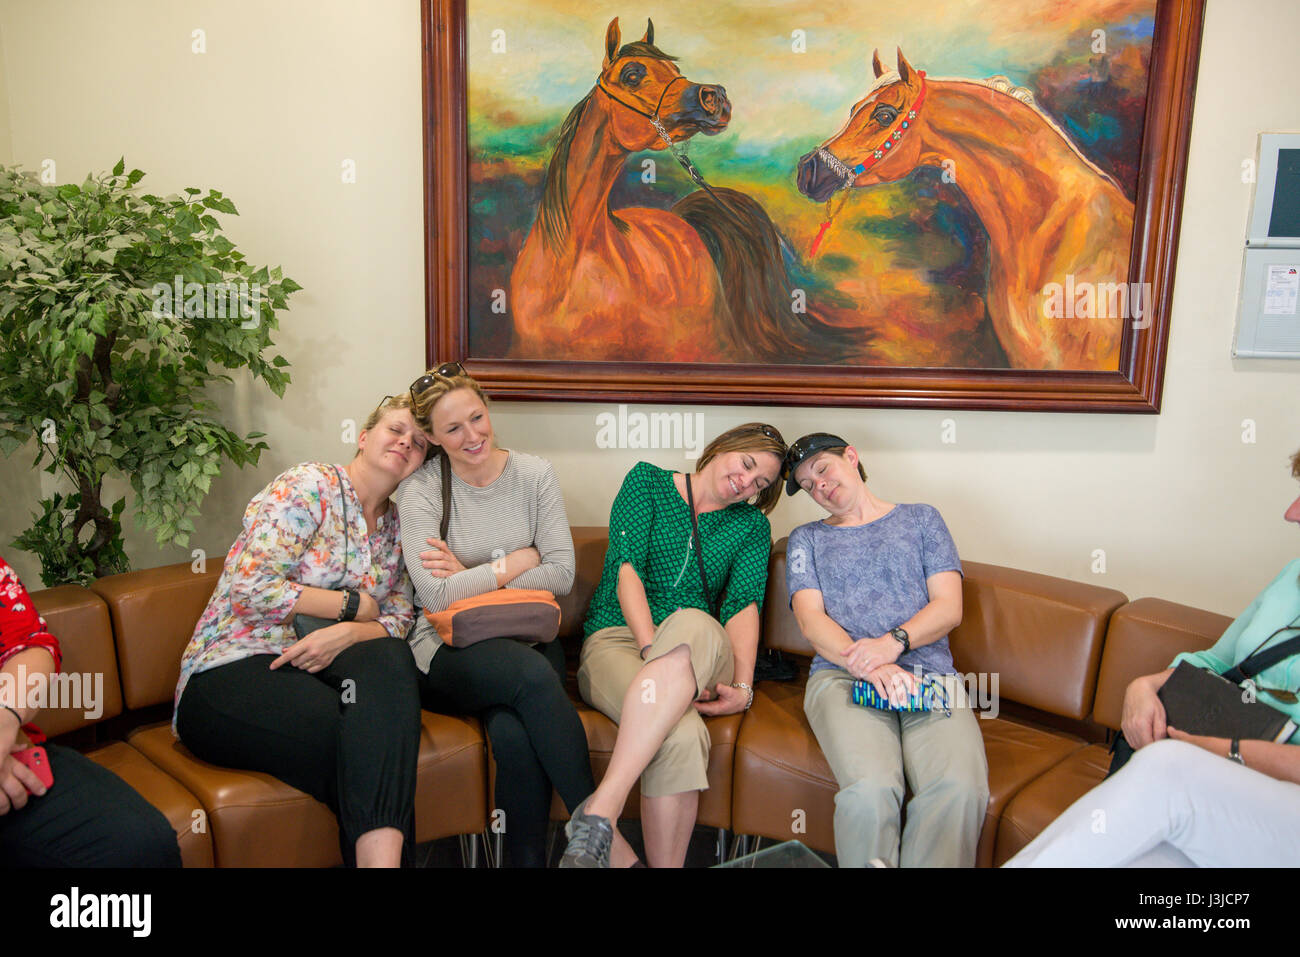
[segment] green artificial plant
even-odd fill
[[[210,383],[231,378],[219,370],[245,369],[281,398],[289,379],[283,356],[268,356],[279,312],[299,286],[276,269],[254,268],[223,234],[215,213],[238,215],[233,203],[216,190],[185,189],[183,196],[161,197],[137,191],[143,173],[118,162],[111,174],[57,186],[15,167],[0,167],[0,451],[9,456],[35,439],[37,468],[66,477],[74,490],[42,500],[33,525],[13,542],[40,557],[44,584],[79,582],[129,569],[120,522],[126,501],[102,502],[103,482],[109,476],[129,477],[138,524],[154,531],[158,544],[188,545],[195,515],[224,456],[240,467],[257,461],[266,444],[258,431],[242,437],[223,425],[205,391]]]

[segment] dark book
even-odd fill
[[[1157,693],[1165,709],[1167,724],[1187,733],[1207,736],[1280,742],[1289,739],[1296,729],[1296,724],[1284,713],[1261,701],[1251,700],[1245,689],[1229,681],[1212,671],[1194,666],[1185,661],[1180,663]]]

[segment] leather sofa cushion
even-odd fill
[[[998,674],[1000,695],[1037,709],[1081,721],[1091,714],[1106,625],[1111,613],[1127,601],[1123,594],[1115,590],[1034,573],[975,562],[964,562],[963,621],[949,636],[955,665],[959,672]]]
[[[769,564],[769,572],[764,601],[761,641],[763,646],[804,657],[811,657],[816,653],[800,630],[791,608],[786,579],[788,537],[784,537],[774,543]]]
[[[997,832],[1001,817],[1008,805],[1021,790],[1085,745],[1081,740],[999,718],[979,720],[989,771],[990,799],[977,850],[977,867],[990,867],[993,863]]]
[[[834,796],[839,789],[803,711],[803,687],[800,683],[763,682],[756,688],[754,703],[744,718],[736,745],[732,818],[735,833],[765,836],[780,841],[795,839],[817,851],[834,854]]]
[[[569,594],[556,597],[561,609],[560,639],[568,639],[565,644],[580,645],[583,637],[583,625],[590,603],[602,573],[607,544],[607,528],[603,526],[573,526],[571,530],[574,543],[576,563],[574,584]]]
[[[263,773],[219,767],[195,758],[172,734],[168,724],[140,728],[129,737],[130,744],[191,791],[208,813],[216,864],[222,867],[329,867],[341,864],[336,817],[323,803],[271,776]],[[482,832],[487,826],[487,808],[485,752],[481,727],[476,719],[446,716],[422,711],[422,731],[417,773],[416,812],[416,841],[421,842],[457,834]]]
[[[1124,605],[1115,612],[1110,621],[1100,668],[1094,713],[1095,720],[1116,731],[1120,728],[1124,694],[1128,685],[1135,678],[1167,669],[1176,654],[1207,649],[1214,644],[1233,620],[1224,616],[1155,598],[1142,598]]]
[[[144,755],[124,742],[115,742],[87,754],[88,758],[117,775],[163,813],[176,832],[184,867],[212,867],[214,859],[210,829],[193,813],[202,806],[193,794],[147,759]]]
[[[124,697],[129,710],[172,701],[179,674],[181,656],[210,597],[219,577],[221,563],[209,559],[206,572],[196,573],[189,562],[104,577],[92,583],[91,588],[103,598],[110,612]]]
[[[1028,784],[1011,799],[1002,814],[998,827],[993,862],[994,866],[1000,866],[1025,847],[1074,802],[1103,781],[1109,766],[1110,755],[1106,747],[1094,744],[1081,748]]]
[[[737,744],[732,825],[737,833],[760,835],[779,840],[798,839],[815,850],[834,853],[833,823],[834,796],[839,788],[803,712],[803,688],[793,683],[765,683],[758,689],[753,707],[746,716]],[[989,767],[990,800],[977,851],[977,866],[991,865],[999,819],[1008,802],[1027,784],[1083,746],[1081,741],[999,718],[979,720]],[[801,810],[804,832],[793,830]]]
[[[90,675],[89,682],[80,678],[75,686],[63,681],[59,687],[74,689],[80,696],[81,707],[44,708],[34,721],[47,736],[54,737],[121,714],[123,709],[123,699],[108,608],[100,596],[80,585],[62,585],[32,593],[33,604],[59,642],[62,653],[61,675]],[[102,710],[98,717],[88,718],[85,712]],[[95,697],[97,708],[89,708],[89,697]]]

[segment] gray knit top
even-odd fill
[[[419,553],[428,550],[427,538],[439,536],[441,516],[441,456],[433,457],[401,484],[394,496],[400,518],[402,553],[414,588],[416,608],[440,612],[456,601],[495,590],[498,586],[491,563],[520,548],[532,546],[538,550],[542,563],[511,580],[505,587],[548,590],[559,596],[571,590],[575,571],[575,553],[564,501],[552,465],[545,459],[511,450],[504,470],[491,484],[480,488],[465,482],[453,472],[448,547],[466,570],[444,578],[435,577],[421,565]],[[417,611],[415,624],[408,636],[417,666],[425,673],[442,642],[425,616]]]

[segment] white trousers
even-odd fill
[[[1300,784],[1281,781],[1185,742],[1163,739],[1138,750],[1123,769],[1075,802],[1030,844],[1005,864],[1009,867],[1239,866],[1300,867]]]

